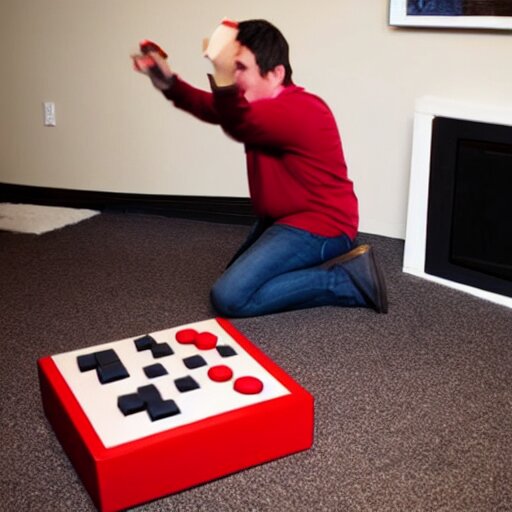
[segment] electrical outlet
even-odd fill
[[[44,111],[44,125],[47,126],[56,126],[56,118],[55,103],[53,102],[45,102],[43,103]]]

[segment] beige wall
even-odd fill
[[[174,69],[198,87],[206,87],[207,62],[200,56],[201,41],[225,15],[237,19],[261,17],[271,20],[283,30],[291,45],[295,82],[322,96],[334,111],[342,135],[350,174],[355,182],[361,208],[361,231],[404,238],[405,228],[414,100],[424,94],[482,102],[512,101],[511,32],[503,32],[397,29],[387,25],[388,2],[383,0],[320,0],[316,2],[285,0],[232,1],[114,0],[17,0],[0,4],[0,41],[2,49],[2,78],[0,82],[0,182],[74,189],[172,195],[247,196],[243,148],[225,137],[218,127],[203,124],[167,106],[166,101],[133,71],[128,57],[142,37],[154,39],[169,51]],[[54,128],[43,127],[42,101],[55,101],[58,125]]]

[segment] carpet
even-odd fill
[[[388,282],[389,314],[380,316],[370,309],[327,307],[232,320],[233,324],[272,360],[315,397],[315,443],[310,450],[257,466],[132,509],[143,512],[512,512],[512,317],[510,309],[402,272],[404,241],[362,233],[357,241],[373,245]],[[214,317],[209,298],[210,288],[247,235],[248,226],[201,222],[160,216],[105,212],[86,221],[41,237],[0,232],[0,437],[2,450],[0,470],[0,512],[95,512],[95,508],[42,411],[36,364],[38,358]],[[141,468],[141,480],[151,476],[151,468]],[[218,443],[229,444],[229,438],[219,437]]]
[[[99,212],[93,210],[23,204],[0,203],[0,230],[20,233],[37,234],[41,234],[74,224],[97,215]]]

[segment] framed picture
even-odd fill
[[[512,30],[512,0],[390,0],[390,6],[389,17],[390,25],[399,26],[426,27],[434,27],[478,29],[495,29]]]

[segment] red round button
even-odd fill
[[[227,381],[231,379],[233,375],[233,371],[228,366],[222,365],[211,367],[208,371],[208,377],[212,380],[216,382],[223,382]]]
[[[178,331],[175,336],[177,341],[182,344],[190,344],[194,343],[198,332],[193,329],[183,329],[179,331]]]
[[[209,332],[203,332],[196,335],[195,340],[195,344],[198,349],[203,350],[207,350],[215,348],[217,341],[217,336]]]
[[[263,389],[263,385],[262,381],[255,377],[245,376],[237,379],[234,383],[234,389],[238,392],[244,394],[256,394],[260,393]]]

